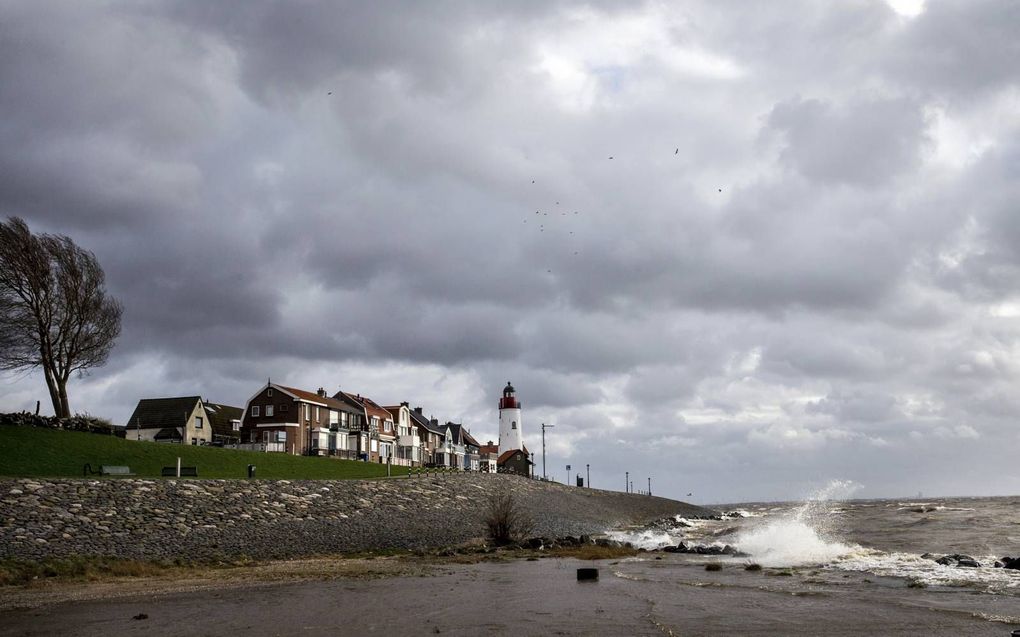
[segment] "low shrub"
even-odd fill
[[[522,508],[509,488],[503,487],[493,494],[489,499],[485,520],[489,538],[497,545],[506,545],[524,538],[530,533],[533,527],[533,520]]]

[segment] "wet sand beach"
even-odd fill
[[[31,589],[22,589],[21,603],[44,600],[39,606],[0,612],[0,635],[251,635],[511,635],[1006,635],[1019,626],[1014,598],[985,595],[963,596],[907,587],[901,579],[885,579],[862,573],[825,573],[809,570],[744,570],[746,560],[719,560],[721,571],[705,571],[706,560],[693,556],[648,554],[634,558],[593,562],[559,558],[466,564],[420,564],[412,558],[388,558],[366,566],[365,561],[347,563],[348,572],[330,580],[330,567],[320,567],[311,580],[261,583],[258,571],[234,573],[224,581],[186,582],[134,581],[126,591],[110,585],[101,599],[62,599],[60,594],[33,596]],[[595,565],[601,570],[599,582],[576,582],[576,567]],[[57,585],[56,591],[73,592],[74,584]],[[7,596],[5,607],[20,602]]]

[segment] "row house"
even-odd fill
[[[460,470],[473,471],[478,471],[480,463],[479,444],[462,424],[447,422],[444,427],[446,438],[442,465]]]
[[[422,449],[422,461],[424,466],[441,466],[440,460],[445,446],[445,431],[439,424],[437,419],[424,416],[422,407],[416,407],[409,411],[410,419],[421,441]]]
[[[341,391],[335,396],[338,400],[342,397],[346,402],[359,406],[363,409],[367,430],[362,433],[367,433],[368,448],[363,451],[365,459],[371,462],[387,463],[392,461],[395,457],[395,453],[397,436],[393,416],[390,412],[366,396]]]
[[[393,464],[405,466],[422,466],[422,440],[417,427],[412,423],[411,412],[408,402],[403,402],[399,405],[384,407],[392,416],[396,430],[396,454],[393,460]]]
[[[494,444],[490,439],[486,445],[479,446],[479,471],[486,473],[497,473],[499,453],[498,451],[499,447],[498,444]]]

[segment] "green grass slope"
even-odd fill
[[[386,466],[362,462],[324,458],[294,456],[278,453],[260,453],[209,447],[130,441],[112,436],[60,430],[10,426],[0,426],[0,476],[81,477],[84,463],[90,463],[96,471],[100,465],[126,465],[138,477],[160,477],[162,466],[175,466],[179,456],[183,466],[196,466],[200,478],[246,478],[248,464],[257,465],[256,476],[261,479],[348,479],[382,477],[386,475]],[[392,475],[407,474],[407,468],[393,466]]]

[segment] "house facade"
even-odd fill
[[[411,411],[407,402],[403,402],[399,405],[385,407],[393,419],[396,432],[396,450],[393,464],[404,466],[422,466],[422,442],[418,429],[412,422]]]
[[[531,477],[532,473],[531,468],[533,464],[526,450],[508,450],[499,456],[497,463],[499,473],[509,473],[518,475]]]
[[[204,404],[200,396],[141,399],[132,414],[125,427],[125,439],[130,440],[162,442],[193,445],[202,445],[212,443],[213,435]]]
[[[393,415],[367,396],[342,391],[333,396],[338,400],[342,400],[353,406],[359,407],[363,412],[366,425],[363,429],[360,439],[365,445],[359,447],[360,458],[372,462],[385,463],[394,461],[396,448],[397,436]]]
[[[421,441],[423,466],[439,466],[438,454],[440,454],[445,446],[445,432],[440,426],[437,419],[424,416],[422,407],[416,407],[408,411],[411,421]]]
[[[212,444],[221,446],[228,445],[235,445],[241,443],[241,425],[243,414],[242,408],[205,401],[203,405],[207,416],[207,420],[211,428],[212,436]]]
[[[486,473],[497,473],[497,463],[499,455],[498,448],[498,444],[494,444],[490,439],[487,444],[479,446],[479,471]]]

